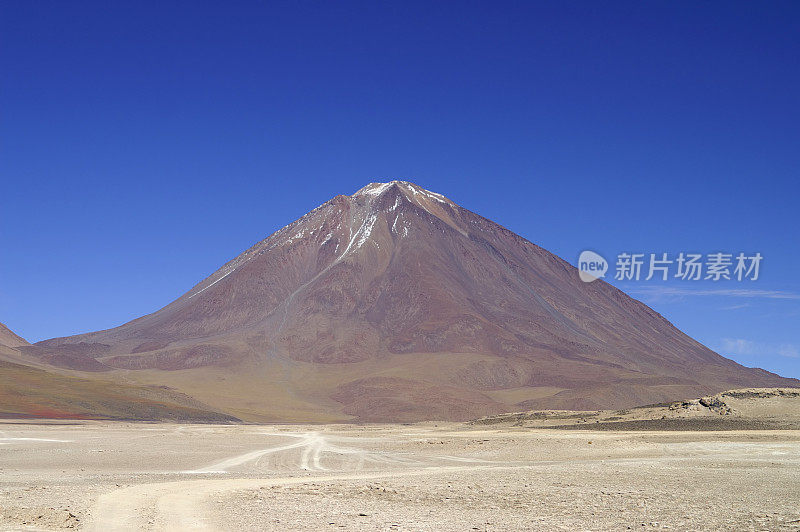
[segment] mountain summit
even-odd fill
[[[583,283],[572,265],[497,224],[411,182],[371,183],[350,196],[337,196],[248,249],[166,307],[114,329],[45,341],[22,350],[39,361],[86,371],[103,371],[142,383],[168,385],[241,419],[284,421],[465,419],[498,412],[537,408],[587,409],[631,406],[701,395],[744,386],[797,386],[798,381],[738,365],[686,336],[653,310],[603,281]]]

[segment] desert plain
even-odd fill
[[[792,414],[789,422],[761,425],[735,415],[715,413],[695,402],[632,411],[583,413],[557,412],[490,418],[470,423],[438,423],[346,425],[208,425],[198,424],[7,420],[0,425],[0,527],[4,530],[541,530],[800,530],[800,431]],[[713,424],[726,418],[726,427]]]

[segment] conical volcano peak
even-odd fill
[[[186,391],[215,406],[237,405],[231,414],[253,413],[261,419],[315,420],[319,419],[388,421],[435,419],[468,419],[495,412],[533,409],[624,408],[741,387],[796,386],[799,382],[734,364],[686,336],[652,310],[604,282],[584,283],[570,264],[495,223],[413,183],[398,180],[367,185],[354,194],[337,196],[243,252],[168,306],[114,329],[48,341],[26,348],[66,367],[131,372],[147,369],[146,378],[164,371],[162,383],[170,385],[172,372],[178,370]],[[226,380],[211,385],[208,375],[224,375]]]
[[[367,185],[358,190],[352,197],[367,196],[381,196],[391,190],[398,190],[411,199],[418,196],[448,204],[455,205],[453,202],[441,194],[428,190],[412,182],[399,180],[394,180],[387,182],[374,182]]]
[[[379,182],[371,183],[360,189],[350,197],[362,205],[366,205],[371,212],[382,211],[390,213],[395,211],[404,204],[416,206],[438,218],[445,220],[448,225],[454,226],[451,219],[452,211],[459,210],[459,206],[455,203],[442,195],[428,190],[412,182],[397,180],[386,182]]]
[[[442,223],[466,237],[466,232],[458,220],[463,209],[443,195],[428,190],[412,182],[397,180],[392,181],[371,183],[360,189],[350,197],[362,220],[362,227],[373,227],[379,218],[384,220],[394,234],[404,237],[408,235],[412,225],[419,224],[427,225]]]

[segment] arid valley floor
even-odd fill
[[[70,528],[89,530],[193,530],[627,530],[800,530],[800,430],[656,431],[570,430],[502,424],[326,425],[309,426],[199,425],[56,421],[37,423],[7,421],[0,425],[0,527],[5,530],[46,530]]]

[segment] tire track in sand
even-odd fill
[[[309,470],[323,472],[330,470],[322,465],[323,457],[335,458],[347,473],[332,471],[323,475],[268,478],[212,478],[141,484],[115,490],[100,496],[92,509],[89,529],[100,531],[120,531],[150,529],[167,530],[215,530],[211,519],[204,513],[203,502],[210,498],[229,491],[253,489],[264,487],[344,480],[357,480],[426,475],[493,468],[518,469],[520,465],[489,465],[483,460],[446,456],[429,458],[439,463],[456,460],[463,463],[476,464],[454,466],[436,465],[396,453],[373,451],[333,444],[330,438],[315,432],[294,434],[284,433],[267,435],[294,438],[298,441],[233,456],[207,466],[183,472],[187,474],[220,474],[252,462],[255,467],[262,458],[301,452],[295,466],[298,473]],[[383,470],[361,471],[367,462]]]
[[[535,467],[515,465],[476,465],[472,466],[431,466],[418,469],[370,472],[351,474],[335,474],[311,476],[255,479],[202,479],[146,484],[119,489],[100,496],[92,511],[92,519],[88,529],[100,532],[113,531],[126,531],[147,529],[177,531],[192,530],[220,530],[205,513],[204,501],[229,491],[252,490],[267,487],[350,480],[368,480],[398,477],[419,476],[490,469],[508,470]],[[155,509],[153,521],[148,523],[147,509]]]

